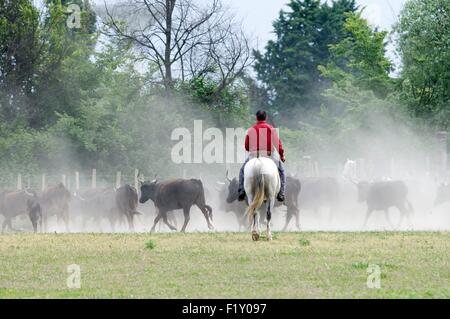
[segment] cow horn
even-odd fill
[[[34,196],[34,194],[30,192],[26,189],[24,189],[25,194],[29,196]]]
[[[228,173],[228,169],[226,172],[226,179],[229,180],[227,181],[231,183],[233,181],[229,178]]]

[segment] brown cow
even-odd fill
[[[137,211],[138,201],[138,194],[136,188],[130,185],[126,184],[118,188],[116,191],[115,201],[118,209],[127,219],[130,231],[134,231],[134,215],[142,215]]]
[[[10,230],[14,231],[12,224],[12,219],[17,216],[24,214],[28,214],[33,226],[33,229],[36,234],[37,230],[37,226],[39,221],[40,227],[41,232],[42,230],[42,218],[41,207],[38,201],[36,193],[32,191],[28,190],[17,190],[19,191],[8,192],[4,192],[0,194],[0,212],[5,218],[2,225],[2,232],[3,234],[7,226],[9,226]]]
[[[71,197],[71,195],[67,188],[60,182],[58,185],[47,188],[40,197],[40,202],[42,210],[43,219],[44,231],[47,231],[47,221],[50,216],[56,215],[59,224],[62,220],[65,225],[67,233],[70,231],[69,224],[69,204]]]

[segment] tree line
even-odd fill
[[[268,109],[271,121],[280,129],[289,153],[298,158],[307,153],[330,162],[350,156],[364,156],[380,147],[388,154],[400,151],[407,154],[431,145],[432,136],[436,131],[449,129],[450,109],[450,3],[445,0],[411,0],[406,3],[391,33],[377,29],[363,18],[363,9],[353,0],[287,0],[288,10],[281,10],[273,25],[274,38],[261,50],[255,50],[253,36],[246,33],[237,15],[221,0],[213,0],[206,3],[194,0],[137,0],[106,3],[96,6],[87,0],[45,0],[39,6],[30,0],[0,0],[0,170],[6,174],[19,171],[38,172],[91,169],[124,171],[128,167],[169,174],[174,169],[170,161],[170,131],[176,127],[191,127],[194,119],[203,119],[206,124],[220,128],[248,126],[256,109]],[[394,43],[402,64],[396,65],[387,57],[387,43]],[[79,17],[69,10],[72,3],[81,8]],[[80,18],[79,27],[69,27],[67,21]],[[367,148],[367,137],[373,141],[372,150]],[[393,135],[401,138],[392,142]]]

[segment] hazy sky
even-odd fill
[[[261,50],[267,41],[272,38],[272,23],[278,16],[280,9],[287,8],[286,5],[290,0],[222,0],[224,4],[227,4],[236,11],[237,15],[243,19],[246,30],[258,40],[258,46]],[[403,5],[408,0],[357,0],[358,5],[366,8],[364,15],[372,24],[378,26],[383,29],[389,30],[392,25],[395,21]],[[97,4],[103,5],[104,0],[92,0]],[[106,0],[107,3],[113,3],[119,0]],[[210,0],[198,0],[207,4]]]
[[[229,4],[243,19],[247,30],[253,34],[258,40],[258,45],[261,49],[267,41],[272,38],[272,23],[278,16],[280,10],[286,7],[287,0],[222,0]],[[397,16],[406,0],[357,0],[358,5],[366,8],[364,15],[372,24],[384,29],[389,30],[392,25],[396,20]],[[201,0],[206,2],[207,0]]]
[[[243,19],[245,30],[255,38],[255,45],[259,49],[263,49],[268,40],[273,38],[272,29],[273,31],[272,23],[278,17],[280,9],[287,9],[286,4],[290,0],[222,0],[224,4],[228,5],[235,11],[237,16]],[[357,4],[361,7],[366,7],[364,13],[364,17],[368,19],[371,24],[385,30],[390,30],[392,25],[396,22],[398,16],[404,4],[407,0],[357,0]],[[396,64],[398,64],[397,57],[395,56],[393,46],[387,46],[389,58]],[[103,6],[105,0],[94,0],[92,1]],[[106,0],[107,3],[113,3],[121,0]],[[212,0],[197,0],[201,2],[207,3]]]

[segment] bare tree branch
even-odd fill
[[[194,0],[133,0],[115,6],[133,14],[121,20],[105,6],[106,13],[104,34],[119,40],[130,41],[146,55],[148,60],[157,65],[166,89],[171,89],[175,79],[180,78],[184,81],[189,77],[202,76],[214,76],[219,82],[217,95],[239,77],[252,62],[249,38],[243,33],[241,24],[236,22],[233,13],[222,5],[221,0],[213,0],[206,6],[201,6]],[[143,18],[134,18],[138,15]],[[133,18],[137,21],[128,21]]]

